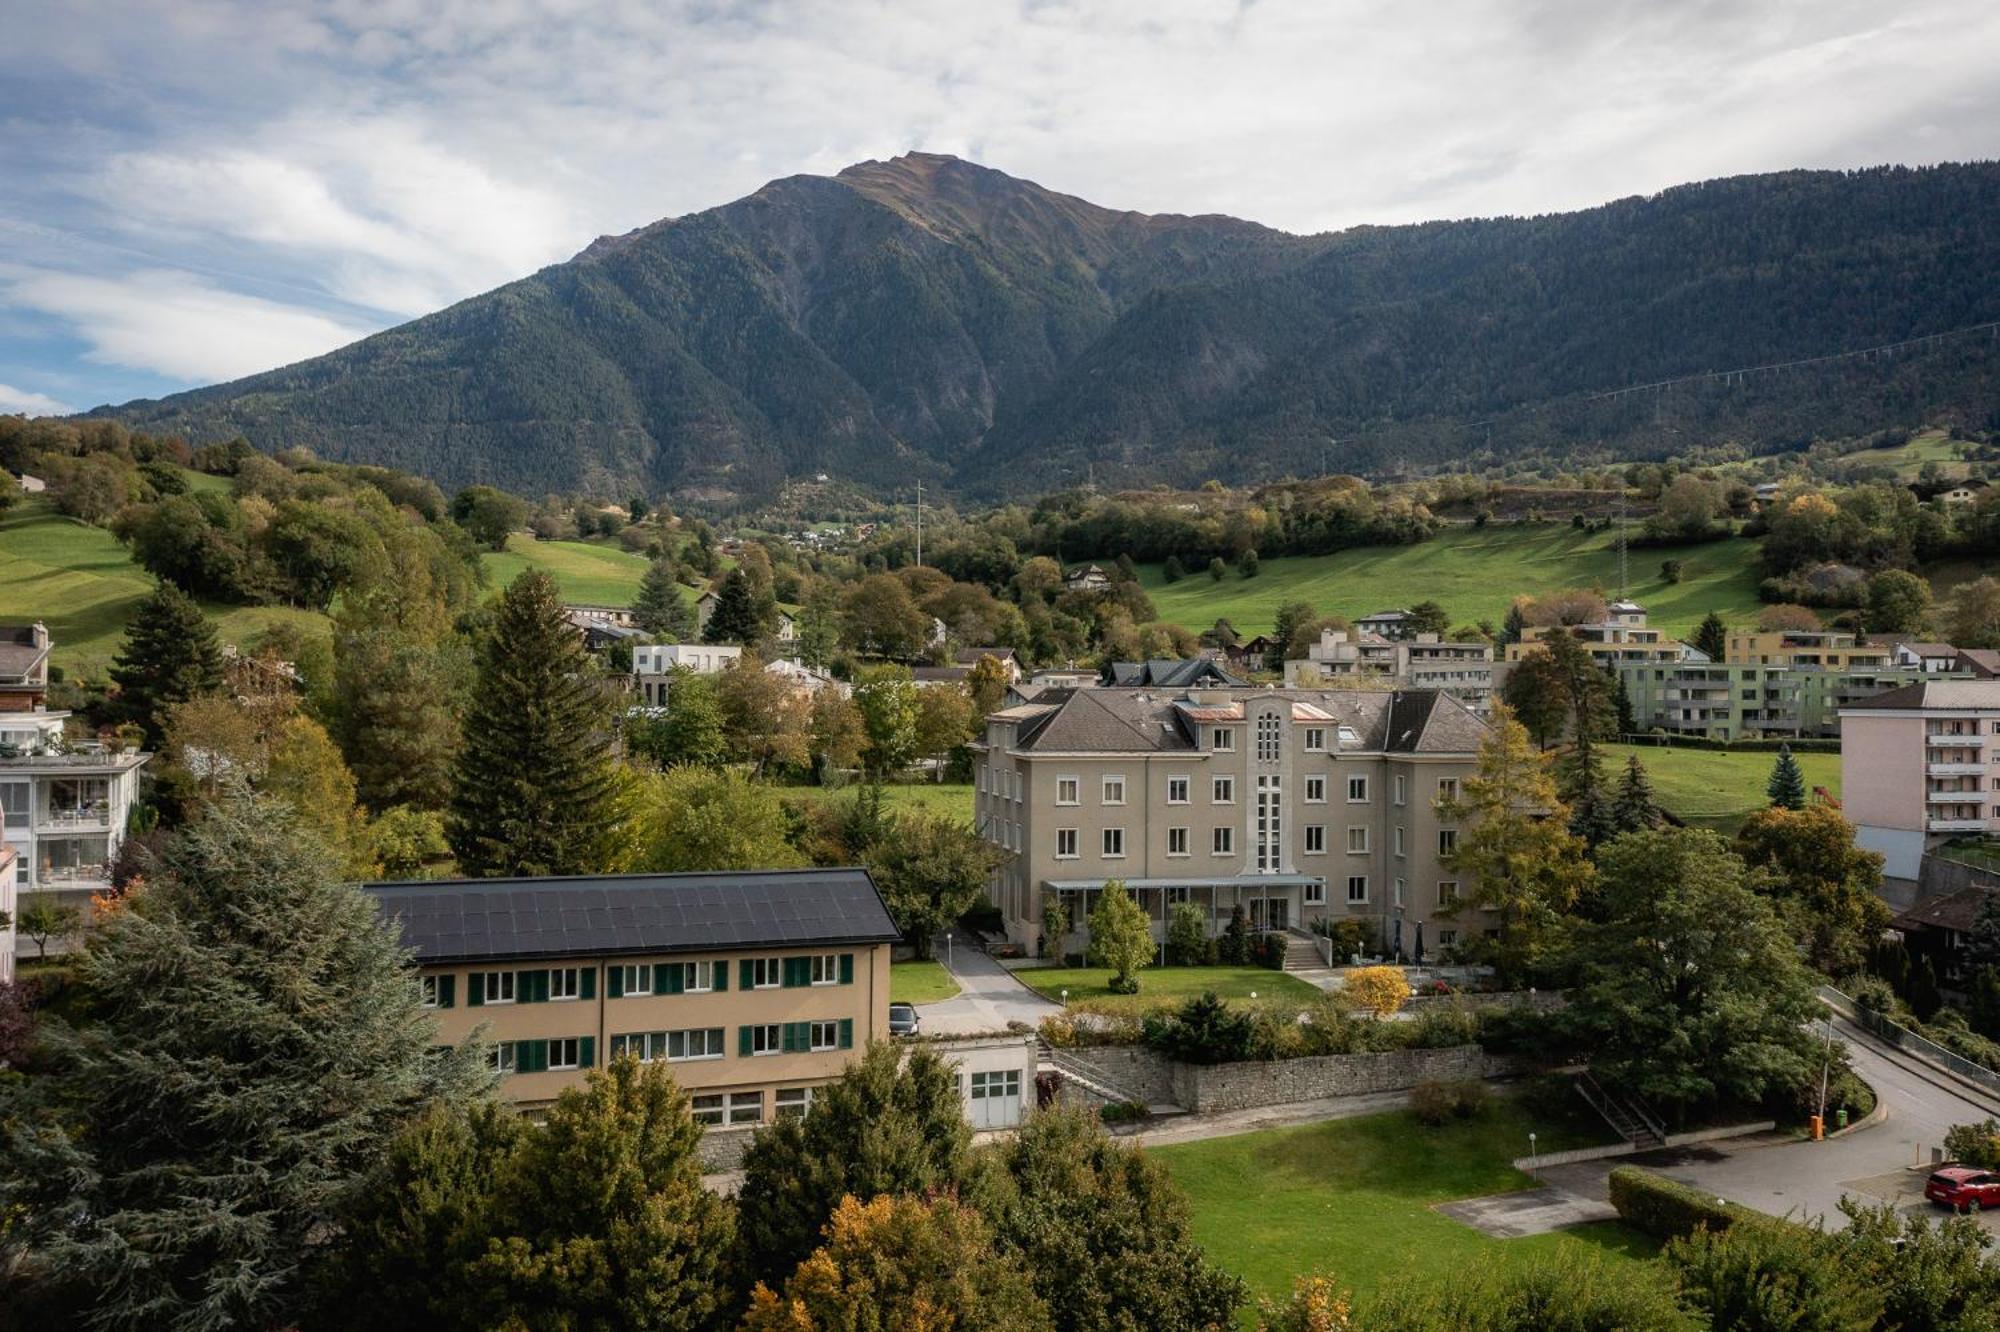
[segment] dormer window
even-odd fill
[[[1216,751],[1231,751],[1235,750],[1234,739],[1234,732],[1226,727],[1217,726],[1211,728],[1211,748]]]

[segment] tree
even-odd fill
[[[891,915],[921,959],[931,957],[934,936],[979,902],[987,881],[999,862],[1000,852],[963,821],[914,809],[891,820],[889,833],[864,855]]]
[[[1261,561],[1258,553],[1253,547],[1245,550],[1237,557],[1237,568],[1241,577],[1247,579],[1257,576],[1261,567]]]
[[[959,1186],[968,1178],[970,1131],[964,1119],[955,1072],[933,1051],[922,1045],[909,1050],[878,1042],[832,1082],[816,1089],[812,1112],[803,1118],[780,1118],[755,1136],[743,1157],[743,1180],[738,1192],[737,1270],[750,1278],[776,1277],[791,1271],[810,1254],[823,1227],[843,1197],[924,1196]]]
[[[761,605],[747,573],[740,565],[724,576],[716,591],[716,600],[702,629],[702,640],[707,643],[755,644],[765,631],[768,603]]]
[[[1916,634],[1924,632],[1930,616],[1932,595],[1928,582],[1919,576],[1900,569],[1888,569],[1875,574],[1868,582],[1864,620],[1870,634]]]
[[[1992,1325],[1995,1300],[2000,1298],[2000,1267],[1988,1255],[1992,1237],[1973,1219],[1953,1216],[1934,1222],[1922,1216],[1902,1215],[1889,1203],[1870,1205],[1845,1196],[1838,1203],[1849,1224],[1826,1238],[1853,1268],[1867,1274],[1869,1285],[1883,1296],[1885,1306],[1879,1326],[1911,1332],[1967,1332]]]
[[[1169,584],[1176,583],[1188,575],[1186,567],[1177,555],[1169,555],[1163,565],[1162,571],[1164,580]]]
[[[1611,679],[1572,631],[1557,630],[1547,633],[1543,640],[1553,671],[1551,676],[1567,714],[1567,725],[1571,746],[1571,770],[1576,784],[1569,789],[1582,790],[1584,782],[1597,783],[1595,743],[1610,737],[1617,727]]]
[[[476,485],[463,489],[454,497],[451,507],[451,518],[476,541],[494,551],[503,550],[510,535],[524,526],[527,519],[527,505],[523,500],[488,486]]]
[[[1239,901],[1235,906],[1217,944],[1218,961],[1224,965],[1239,966],[1246,965],[1250,960],[1250,935],[1247,914]]]
[[[1693,639],[1693,645],[1715,663],[1724,661],[1727,655],[1727,624],[1717,612],[1711,610],[1700,623]]]
[[[974,720],[969,692],[956,682],[945,682],[918,689],[918,708],[915,726],[915,751],[933,761],[936,781],[943,782],[947,763],[953,752],[968,742],[973,734]]]
[[[1070,931],[1069,911],[1058,894],[1051,893],[1044,897],[1042,911],[1042,933],[1039,954],[1059,968],[1067,964],[1063,951],[1063,943]]]
[[[462,872],[474,876],[598,873],[604,866],[614,830],[614,773],[605,697],[582,642],[565,617],[555,582],[544,573],[520,574],[501,598],[489,632],[479,648],[477,682],[464,718],[464,741],[454,769],[454,787],[447,815],[447,835]]]
[[[1191,902],[1175,903],[1170,911],[1165,946],[1168,966],[1200,966],[1206,961],[1209,948],[1208,913],[1204,906]]]
[[[872,668],[854,691],[852,700],[861,713],[868,740],[865,757],[868,768],[877,774],[893,774],[907,768],[915,755],[918,741],[917,728],[920,705],[918,690],[906,668],[894,666]]]
[[[1370,1013],[1378,1019],[1392,1018],[1411,997],[1412,990],[1402,968],[1393,966],[1359,967],[1348,972],[1340,994],[1357,1008]]]
[[[35,1016],[33,1003],[39,987],[30,982],[17,980],[0,982],[0,1072],[22,1067],[27,1062],[34,1043]]]
[[[1819,1072],[1821,1053],[1807,1026],[1819,1015],[1812,978],[1770,902],[1751,889],[1743,863],[1716,834],[1702,830],[1664,829],[1623,835],[1599,850],[1599,873],[1606,918],[1584,929],[1576,953],[1577,979],[1567,1017],[1601,1077],[1628,1092],[1672,1107],[1681,1118],[1694,1106],[1730,1097],[1749,1103],[1798,1089]]]
[[[1406,623],[1411,633],[1427,633],[1442,636],[1448,632],[1450,623],[1449,614],[1441,604],[1434,600],[1428,599],[1417,603],[1408,610]]]
[[[438,812],[405,805],[389,807],[374,818],[367,831],[373,855],[384,875],[392,879],[406,879],[424,876],[428,866],[449,856],[449,845],[445,838],[442,817]]]
[[[157,748],[164,739],[167,714],[173,705],[220,690],[223,684],[222,658],[216,631],[192,600],[170,583],[158,582],[150,595],[136,607],[110,675],[118,689],[117,714],[142,728],[147,746]]]
[[[632,609],[636,625],[658,641],[681,642],[695,635],[696,617],[693,608],[682,594],[677,570],[671,560],[663,557],[651,561],[642,579]]]
[[[678,766],[646,781],[631,836],[637,856],[634,868],[656,872],[726,871],[798,866],[803,860],[786,840],[787,820],[775,790],[737,771]]]
[[[729,743],[724,727],[724,713],[714,677],[700,674],[679,665],[668,670],[666,714],[662,717],[629,718],[627,724],[627,747],[663,766],[688,765],[720,768],[728,759]]]
[[[475,1278],[490,1283],[509,1321],[532,1327],[611,1327],[671,1330],[706,1328],[730,1303],[722,1272],[732,1238],[729,1204],[704,1188],[697,1150],[703,1131],[663,1063],[644,1067],[628,1055],[589,1075],[586,1087],[564,1090],[538,1130],[525,1134],[496,1179],[492,1236],[474,1268]]]
[[[990,1148],[973,1195],[992,1225],[998,1251],[1018,1257],[1059,1332],[1119,1332],[1123,1329],[1193,1329],[1229,1326],[1244,1298],[1243,1282],[1212,1267],[1192,1237],[1186,1200],[1167,1169],[1154,1159],[1109,1137],[1095,1119],[1073,1110],[1050,1109],[1030,1117],[1015,1134]]]
[[[918,607],[905,581],[891,574],[871,574],[853,586],[847,594],[844,607],[845,627],[842,639],[860,652],[889,657],[912,657],[922,649],[931,631],[930,618]]]
[[[2000,648],[2000,578],[1987,575],[1960,586],[1954,599],[1950,624],[1951,642],[1961,648],[1989,649]]]
[[[744,1332],[860,1332],[864,1329],[959,1329],[963,1332],[1045,1332],[1052,1327],[1048,1310],[1015,1260],[994,1252],[991,1231],[977,1211],[947,1196],[930,1200],[884,1195],[864,1204],[851,1195],[841,1198],[828,1221],[825,1242],[794,1270],[779,1296],[760,1281],[741,1326]]]
[[[1282,672],[1294,641],[1300,638],[1305,627],[1315,623],[1318,618],[1317,610],[1309,603],[1299,601],[1282,604],[1275,613],[1271,648],[1264,661],[1265,668],[1274,672]],[[1316,641],[1316,634],[1311,637]]]
[[[1814,964],[1829,975],[1845,975],[1862,967],[1869,947],[1889,925],[1892,914],[1877,893],[1884,858],[1855,846],[1855,828],[1834,808],[1819,805],[1796,810],[1775,806],[1754,812],[1739,830],[1733,847],[1752,872],[1751,885],[1775,901]]]
[[[1219,555],[1210,560],[1207,571],[1212,581],[1220,582],[1226,574],[1228,566]]]
[[[1745,1224],[1717,1232],[1704,1228],[1669,1244],[1662,1256],[1675,1272],[1684,1301],[1711,1327],[1739,1332],[1836,1332],[1896,1325],[1883,1323],[1884,1293],[1859,1266],[1852,1263],[1820,1232],[1792,1224]]]
[[[22,900],[16,924],[17,930],[36,944],[38,958],[45,960],[48,943],[52,940],[60,942],[72,938],[81,931],[83,924],[82,912],[76,905],[60,902],[52,896],[44,894]]]
[[[1758,629],[1764,632],[1799,631],[1818,631],[1822,626],[1819,616],[1807,607],[1786,603],[1765,606],[1760,612],[1758,618]]]
[[[1130,896],[1121,880],[1113,879],[1105,883],[1090,914],[1087,959],[1090,965],[1109,969],[1113,973],[1108,986],[1113,993],[1136,994],[1140,988],[1135,974],[1152,960],[1155,950],[1149,919],[1144,911]]]
[[[298,1315],[304,1262],[326,1243],[332,1218],[359,1186],[387,1138],[431,1099],[467,1104],[490,1079],[475,1046],[434,1054],[435,1022],[422,1006],[394,929],[379,918],[373,899],[341,882],[338,863],[284,805],[246,794],[219,804],[172,840],[147,891],[105,921],[78,963],[79,977],[98,1002],[92,1022],[63,1037],[59,1069],[16,1088],[0,1111],[8,1141],[0,1156],[0,1206],[17,1219],[14,1238],[78,1305],[77,1324],[185,1329],[285,1325]]]
[[[1522,601],[1518,599],[1511,603],[1502,623],[1499,645],[1504,646],[1522,641],[1526,622]]]
[[[1804,809],[1806,801],[1806,789],[1803,773],[1787,745],[1782,745],[1768,780],[1766,790],[1771,806],[1794,811]]]
[[[290,805],[304,825],[316,833],[337,856],[349,877],[365,877],[374,872],[376,864],[363,813],[356,803],[356,782],[326,730],[308,716],[294,715],[281,722],[270,738],[269,761],[258,789]]]
[[[762,777],[769,766],[803,768],[810,754],[809,703],[791,682],[764,669],[760,661],[747,653],[733,666],[716,676],[714,690],[721,718],[723,735],[733,758],[751,764],[756,775]],[[670,706],[680,702],[669,692]]]
[[[437,638],[435,630],[405,627],[375,615],[378,603],[344,606],[334,637],[334,671],[330,728],[354,774],[360,803],[375,811],[401,805],[440,811],[449,797],[460,732],[458,698],[471,666],[466,652],[457,638]]]
[[[1620,778],[1611,809],[1611,822],[1616,832],[1635,832],[1657,827],[1662,821],[1662,815],[1645,770],[1637,755],[1628,755],[1627,764]]]
[[[1982,895],[1966,945],[1967,962],[1975,966],[2000,966],[2000,891],[1987,891]]]
[[[1561,672],[1553,658],[1546,651],[1529,651],[1509,670],[1501,697],[1512,714],[1533,738],[1538,747],[1545,749],[1561,738],[1569,716]]]
[[[865,717],[855,703],[837,688],[821,688],[813,697],[809,725],[812,750],[820,763],[835,769],[850,769],[859,766],[868,738]]]
[[[970,710],[970,724],[975,731],[982,726],[986,717],[1004,707],[1009,681],[1008,669],[997,656],[981,655],[974,664],[966,681]]]

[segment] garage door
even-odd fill
[[[1022,1075],[1018,1069],[1001,1071],[975,1072],[970,1075],[970,1121],[975,1130],[1017,1127],[1021,1117]]]

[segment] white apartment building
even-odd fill
[[[638,696],[637,707],[662,708],[667,707],[671,670],[681,668],[700,674],[716,674],[735,665],[741,658],[744,649],[739,645],[696,644],[647,644],[634,646],[632,674]]]
[[[1437,689],[1450,695],[1482,717],[1489,715],[1496,682],[1493,646],[1485,641],[1447,641],[1433,633],[1421,633],[1395,640],[1367,632],[1323,629],[1318,642],[1308,646],[1306,659],[1285,661],[1285,680],[1288,687],[1336,686],[1358,679],[1373,679],[1389,686],[1411,689]]]
[[[1909,684],[1841,709],[1843,814],[1857,827],[1857,845],[1884,855],[1886,877],[1916,880],[1924,852],[1950,837],[2000,835],[2000,680],[1936,680]]]

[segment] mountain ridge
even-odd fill
[[[1791,379],[1659,395],[1653,403],[1579,406],[1578,396],[1683,373],[1838,350],[2000,317],[1999,167],[1991,163],[1724,178],[1572,212],[1294,235],[1231,217],[1118,211],[943,154],[908,154],[822,176],[788,175],[730,203],[593,240],[571,259],[327,354],[240,380],[92,412],[199,441],[242,434],[263,448],[301,442],[332,458],[403,465],[453,485],[482,480],[520,490],[759,492],[821,470],[883,490],[917,479],[998,496],[1062,485],[1088,468],[1119,484],[1254,478],[1313,470],[1381,471],[1527,452],[1639,455],[1732,437],[1760,447],[1921,413],[2000,421],[1991,347],[1953,346],[1922,365],[1846,366]]]

